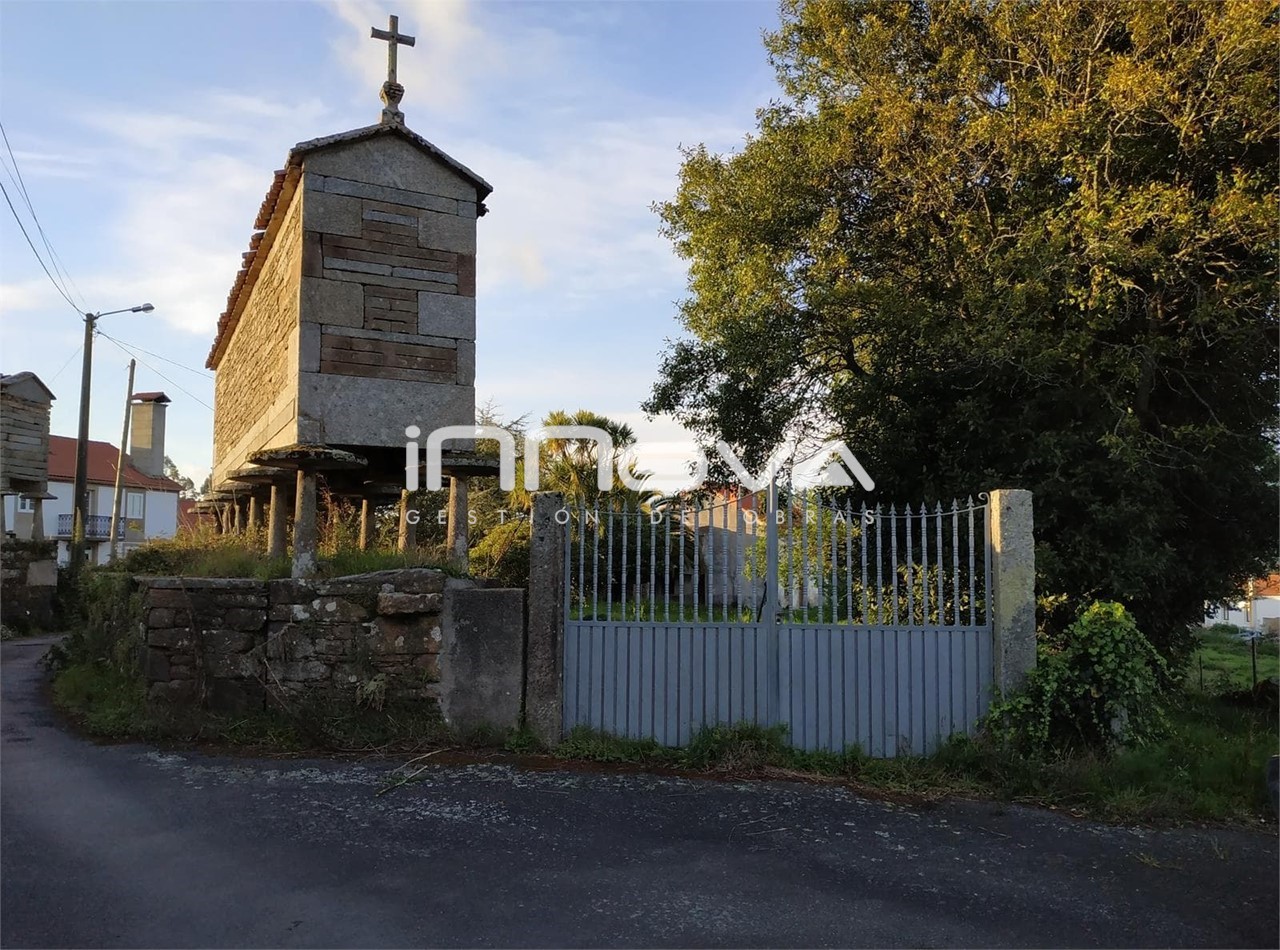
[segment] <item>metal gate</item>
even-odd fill
[[[970,733],[989,706],[993,679],[989,523],[986,501],[869,509],[774,489],[768,493],[721,495],[711,504],[674,503],[566,508],[563,728],[585,726],[618,735],[683,746],[703,727],[744,722],[786,726],[790,742],[801,749],[838,751],[855,744],[870,755],[926,754],[953,733]]]

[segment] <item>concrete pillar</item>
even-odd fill
[[[287,491],[283,485],[273,482],[270,489],[268,516],[267,556],[272,558],[283,557],[286,553],[287,540],[286,531],[288,515]]]
[[[260,499],[256,492],[250,495],[248,502],[248,528],[250,532],[255,534],[262,528],[262,504]]]
[[[32,500],[33,508],[33,518],[30,536],[31,540],[36,541],[40,541],[45,539],[43,520],[43,498],[35,497],[30,500]]]
[[[532,511],[526,654],[525,698],[526,724],[543,744],[556,745],[562,737],[563,726],[562,697],[564,610],[564,554],[565,533],[563,497],[559,493],[548,492],[534,494]]]
[[[412,523],[410,515],[411,493],[406,489],[401,492],[399,511],[399,525],[397,549],[400,553],[405,553],[416,548],[416,523]]]
[[[363,551],[368,550],[369,546],[372,541],[374,530],[374,506],[372,500],[366,497],[361,502],[359,540],[359,549]]]
[[[990,536],[992,559],[991,592],[994,641],[995,685],[1005,696],[1017,691],[1036,664],[1036,627],[1035,572],[1032,496],[1030,491],[1009,489],[992,491],[989,502]]]
[[[295,578],[307,578],[315,575],[317,567],[317,497],[315,472],[299,469],[296,479],[296,493],[294,510],[293,557],[291,576]]]
[[[465,477],[451,476],[448,506],[446,543],[447,558],[450,565],[461,571],[467,571],[469,567],[469,526],[468,485]]]

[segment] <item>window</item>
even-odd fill
[[[34,512],[35,508],[34,501],[30,499],[19,497],[17,510],[21,512]]]
[[[144,493],[131,491],[126,494],[126,518],[135,519],[144,517]]]

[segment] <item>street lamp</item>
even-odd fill
[[[97,319],[104,316],[127,312],[136,313],[148,313],[155,310],[151,303],[145,303],[131,308],[83,315],[85,323],[76,464],[73,493],[73,530],[70,548],[69,570],[73,576],[79,571],[84,556],[88,503],[87,472],[87,452],[90,406],[90,393],[93,339]]]

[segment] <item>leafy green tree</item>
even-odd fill
[[[1082,605],[1096,598],[1123,600],[1160,649],[1176,655],[1186,624],[1275,556],[1276,454],[1277,7],[1273,2],[882,2],[789,0],[767,46],[783,95],[758,112],[758,131],[733,155],[687,149],[677,195],[656,209],[691,275],[680,317],[688,333],[671,345],[646,410],[672,413],[707,437],[725,436],[756,464],[785,435],[843,436],[868,468],[884,501],[961,497],[997,486],[1035,491],[1040,586],[1049,626],[1060,631]]]
[[[480,526],[472,531],[471,565],[474,572],[522,587],[527,580],[530,534],[528,518],[531,504],[531,495],[524,487],[524,467],[530,461],[521,454],[517,460],[516,487],[511,493],[503,493],[491,486],[479,504],[471,504]],[[598,500],[603,508],[626,503],[632,511],[638,510],[643,499],[640,493],[616,483],[606,497],[599,490],[597,478],[598,444],[590,440],[550,438],[541,443],[539,462],[539,490],[561,492],[570,506],[582,504],[590,509]],[[589,426],[608,432],[613,442],[613,465],[615,470],[625,450],[636,442],[633,430],[624,423],[584,408],[571,413],[563,410],[550,411],[542,421],[542,426]],[[522,416],[517,427],[518,453],[523,451],[524,421]],[[638,540],[631,536],[627,545],[627,556],[635,558]],[[499,417],[491,413],[482,422],[505,425]],[[623,549],[620,543],[614,551],[614,558],[622,559]]]
[[[164,475],[181,486],[180,496],[184,498],[192,498],[197,497],[194,481],[189,477],[182,474],[171,458],[166,455],[163,460],[163,469]]]

